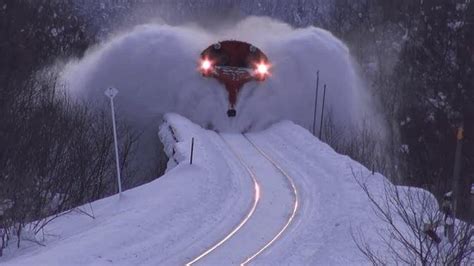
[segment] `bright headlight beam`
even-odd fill
[[[209,60],[205,59],[206,60],[203,60],[201,64],[201,68],[204,70],[209,70],[211,67],[211,62]]]
[[[264,75],[268,73],[268,67],[267,65],[262,63],[261,65],[260,63],[257,67],[257,69],[258,73]]]

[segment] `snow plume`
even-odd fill
[[[183,115],[200,125],[222,131],[260,130],[277,121],[286,119],[291,120],[307,128],[312,128],[316,80],[316,70],[320,71],[320,100],[322,99],[323,84],[327,84],[325,113],[331,112],[336,126],[346,128],[356,126],[368,116],[372,115],[370,100],[356,73],[347,47],[330,33],[324,30],[312,27],[301,29],[294,29],[287,25],[267,18],[250,17],[233,24],[227,24],[220,29],[211,32],[196,26],[172,26],[161,24],[150,24],[138,26],[132,30],[121,34],[92,49],[81,60],[68,63],[61,75],[71,93],[78,97],[102,99],[104,89],[110,86],[116,87],[120,92],[116,99],[120,114],[130,120],[144,124],[154,123],[153,118],[158,117],[167,112],[175,112]],[[251,82],[246,84],[241,91],[236,107],[237,117],[228,119],[226,112],[228,107],[227,94],[223,86],[213,79],[203,78],[197,70],[199,53],[209,45],[220,40],[235,39],[254,44],[267,54],[272,64],[271,77],[263,83]],[[319,110],[322,105],[321,101],[317,104]]]

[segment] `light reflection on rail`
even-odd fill
[[[197,262],[222,245],[228,240],[236,233],[239,231],[242,226],[244,226],[254,213],[260,199],[260,186],[255,175],[251,169],[244,163],[242,159],[228,143],[221,135],[221,137],[223,140],[229,147],[236,157],[245,168],[248,173],[251,177],[254,184],[254,201],[252,206],[250,210],[244,219],[226,236],[220,241],[213,246],[208,249],[203,253],[191,261],[186,264],[186,266],[192,265],[192,264]]]
[[[251,261],[263,252],[275,242],[279,239],[279,238],[289,226],[292,222],[296,215],[299,203],[298,200],[298,192],[294,182],[290,175],[288,174],[269,156],[246,136],[245,137],[259,153],[267,159],[277,169],[286,177],[292,188],[294,197],[294,203],[292,212],[287,222],[277,234],[265,245],[259,250],[251,256],[246,259],[241,265],[245,265]]]
[[[292,212],[288,220],[276,235],[260,249],[252,255],[245,259],[246,260],[240,264],[245,266],[277,241],[290,225],[295,217],[299,206],[298,193],[294,182],[290,175],[285,172],[275,161],[245,135],[243,135],[251,145],[281,173],[286,177],[292,189],[294,201]],[[251,218],[255,211],[260,199],[260,187],[255,174],[226,140],[221,136],[222,139],[227,145],[235,156],[244,167],[252,179],[254,186],[254,201],[252,206],[245,218],[227,235],[220,241],[211,247],[191,261],[186,264],[187,266],[197,262],[222,245],[239,231],[247,222]]]

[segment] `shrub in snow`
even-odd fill
[[[432,194],[427,191],[417,188],[396,186],[388,182],[385,183],[382,193],[372,185],[370,179],[353,173],[356,180],[372,204],[373,209],[380,221],[378,236],[384,246],[372,245],[363,233],[353,234],[353,238],[360,250],[371,263],[384,265],[404,263],[410,265],[467,265],[473,262],[474,250],[472,246],[474,239],[474,226],[444,215],[441,211],[436,200]]]

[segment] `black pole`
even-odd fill
[[[319,69],[317,72],[316,93],[315,96],[314,108],[313,123],[313,134],[315,137],[315,125],[316,123],[317,107],[318,94],[319,88]]]
[[[453,197],[454,195],[453,202],[453,218],[456,217],[457,207],[459,196],[459,184],[461,168],[462,155],[463,133],[464,133],[463,124],[462,124],[458,127],[457,136],[457,142],[455,154],[455,158],[453,176]]]
[[[192,139],[191,146],[191,150],[190,161],[191,166],[193,162],[193,157],[194,143],[194,137]]]
[[[321,138],[322,136],[323,119],[324,111],[325,102],[326,88],[326,84],[324,84],[323,95],[322,107],[321,112],[320,129],[319,135],[319,139],[322,140]]]

